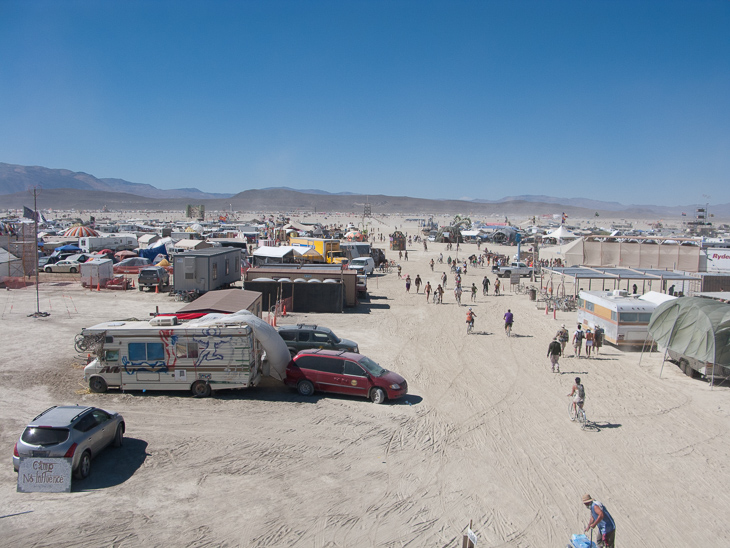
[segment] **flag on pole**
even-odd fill
[[[39,220],[37,213],[25,206],[23,206],[23,217],[35,220]]]

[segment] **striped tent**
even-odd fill
[[[63,236],[68,237],[78,238],[85,237],[98,237],[99,233],[93,229],[89,227],[81,225],[74,225],[66,230],[63,234]]]

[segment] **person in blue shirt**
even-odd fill
[[[615,533],[616,527],[613,518],[603,504],[594,500],[589,494],[585,494],[582,500],[585,506],[590,509],[592,518],[585,530],[587,532],[594,527],[598,526],[601,537],[598,542],[598,546],[604,546],[607,548],[615,548]]]

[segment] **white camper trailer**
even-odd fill
[[[138,241],[136,235],[126,234],[92,237],[83,237],[79,238],[79,246],[84,252],[88,253],[105,249],[109,249],[113,251],[132,250],[138,246]]]
[[[105,392],[110,387],[124,390],[190,390],[195,396],[204,397],[210,395],[211,390],[243,388],[257,384],[262,374],[271,374],[282,379],[289,359],[288,350],[274,328],[247,311],[240,311],[233,315],[210,315],[181,325],[175,316],[158,316],[149,321],[112,321],[85,328],[77,338],[76,344],[97,355],[84,369],[84,378],[93,392]],[[261,363],[262,347],[266,350],[271,371],[262,371]]]
[[[629,295],[625,290],[614,290],[610,291],[580,291],[578,301],[577,319],[579,323],[589,328],[594,329],[599,326],[604,329],[604,341],[617,346],[634,346],[643,345],[647,340],[648,326],[652,313],[659,303],[667,298],[671,298],[656,292],[649,292],[644,295]],[[649,339],[650,344],[654,342]]]

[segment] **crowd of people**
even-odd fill
[[[485,266],[506,264],[508,257],[490,252],[486,249],[482,252],[471,255],[465,260],[448,256],[445,260],[442,252],[428,262],[431,272],[436,272],[436,265],[447,263],[449,268],[440,273],[439,282],[434,289],[430,281],[423,282],[419,273],[415,278],[416,294],[423,288],[427,303],[442,304],[451,273],[454,287],[454,300],[457,305],[461,307],[464,290],[470,295],[470,303],[477,303],[478,287],[475,282],[464,286],[464,279],[470,269],[477,269]],[[599,353],[604,341],[604,330],[599,326],[585,328],[579,323],[571,334],[563,323],[549,344],[547,354],[552,372],[560,374],[560,357],[566,357],[567,342],[572,341],[573,353],[571,357],[581,358],[584,351],[587,359]],[[585,495],[582,500],[591,513],[591,519],[584,531],[597,528],[600,534],[599,545],[613,548],[614,544],[616,526],[610,514],[603,504]],[[583,409],[585,401],[585,387],[580,378],[576,376],[569,395],[572,399],[571,405]],[[481,283],[483,296],[488,297],[491,289],[494,296],[500,296],[501,280],[497,276],[493,281],[485,274]],[[466,313],[467,334],[472,333],[477,315],[470,305]],[[509,337],[514,321],[514,314],[509,308],[503,317],[505,332]],[[539,260],[538,265],[546,267],[562,267],[562,259]],[[412,282],[410,275],[405,274],[406,292],[410,293]],[[408,252],[399,252],[399,258],[407,261]],[[447,244],[445,250],[450,251],[454,248],[454,244]],[[400,278],[401,269],[400,264],[397,271]],[[456,244],[457,256],[460,245]]]

